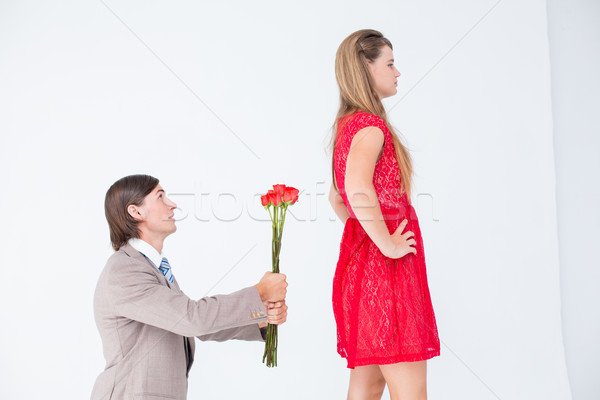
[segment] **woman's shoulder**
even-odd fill
[[[383,123],[384,122],[382,118],[380,116],[363,111],[359,111],[355,113],[355,119],[360,120],[371,122],[375,122],[379,123],[379,122]]]
[[[388,129],[383,119],[377,115],[362,111],[358,111],[345,117],[347,119],[344,126],[345,130],[351,133],[355,133],[364,128],[370,126],[378,127],[384,131]]]

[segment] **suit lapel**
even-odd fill
[[[166,278],[158,269],[152,262],[152,261],[130,245],[128,242],[127,244],[121,247],[120,250],[124,251],[127,255],[135,259],[148,266],[153,272],[165,285],[174,290],[178,292],[182,292],[181,291],[175,282],[175,277],[173,276],[174,283],[169,282]]]
[[[174,275],[173,278],[173,283],[169,282],[166,278],[150,260],[128,243],[121,247],[119,251],[121,250],[131,257],[147,266],[156,274],[163,283],[171,289],[177,292],[182,292]],[[194,360],[195,346],[195,342],[194,337],[184,337],[184,343],[186,356],[187,372],[189,376],[189,372]]]
[[[174,275],[173,276],[173,281],[172,288],[178,292],[182,292]]]

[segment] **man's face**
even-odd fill
[[[140,230],[144,231],[153,236],[167,236],[176,231],[174,215],[174,210],[177,206],[175,203],[168,199],[160,183],[152,192],[145,197],[141,206],[137,207],[137,214],[135,217],[141,221],[139,225]]]

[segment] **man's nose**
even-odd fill
[[[167,199],[167,205],[172,208],[177,208],[177,204],[172,201],[171,200],[167,198],[166,201]]]

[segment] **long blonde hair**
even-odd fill
[[[343,117],[354,112],[361,111],[376,115],[383,119],[393,138],[395,152],[399,167],[402,182],[401,193],[407,193],[408,200],[411,201],[412,167],[412,160],[409,152],[403,144],[388,121],[385,109],[379,96],[375,91],[373,79],[368,69],[367,62],[374,62],[381,54],[381,49],[385,46],[389,46],[393,50],[391,42],[376,30],[364,29],[350,34],[340,45],[336,53],[335,66],[335,74],[340,93],[340,106],[334,123],[332,127],[332,138],[331,142],[332,156],[332,174],[334,186],[338,189],[335,178],[333,155],[338,135],[338,126]]]

